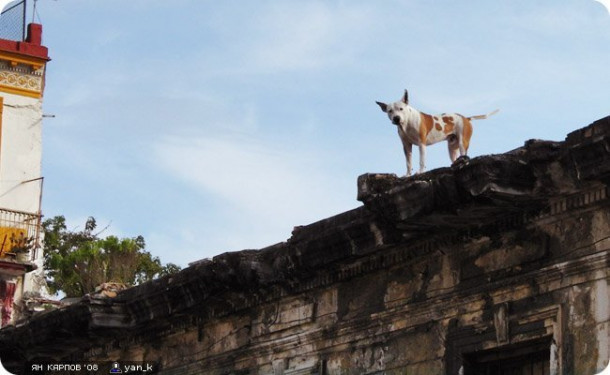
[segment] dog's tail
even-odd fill
[[[497,109],[487,114],[481,115],[477,115],[468,117],[468,119],[472,120],[476,120],[485,119],[499,112],[499,109]]]

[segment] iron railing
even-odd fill
[[[8,4],[0,13],[0,39],[4,39],[18,41],[24,41],[26,38],[26,0],[17,0]]]
[[[36,259],[37,253],[40,246],[39,240],[41,229],[41,215],[5,209],[0,208],[0,258],[14,258],[18,260],[26,260],[32,261]]]

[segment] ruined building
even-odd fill
[[[398,178],[393,175],[367,174],[358,178],[358,197],[363,206],[297,229],[287,241],[262,249],[227,253],[196,263],[176,274],[119,292],[114,298],[95,293],[70,306],[33,317],[30,321],[0,330],[0,357],[5,367],[23,373],[34,364],[53,362],[117,366],[127,362],[151,364],[161,374],[458,374],[589,375],[606,367],[610,354],[610,116],[569,134],[563,142],[532,140],[520,148],[503,154],[460,159],[453,165],[408,178]]]

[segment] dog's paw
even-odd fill
[[[463,155],[463,156],[458,157],[454,163],[450,166],[453,168],[459,169],[469,164],[470,160],[470,159],[467,155]]]

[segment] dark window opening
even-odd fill
[[[550,375],[550,340],[544,340],[534,343],[529,343],[525,345],[517,345],[504,348],[478,352],[464,355],[464,375]]]

